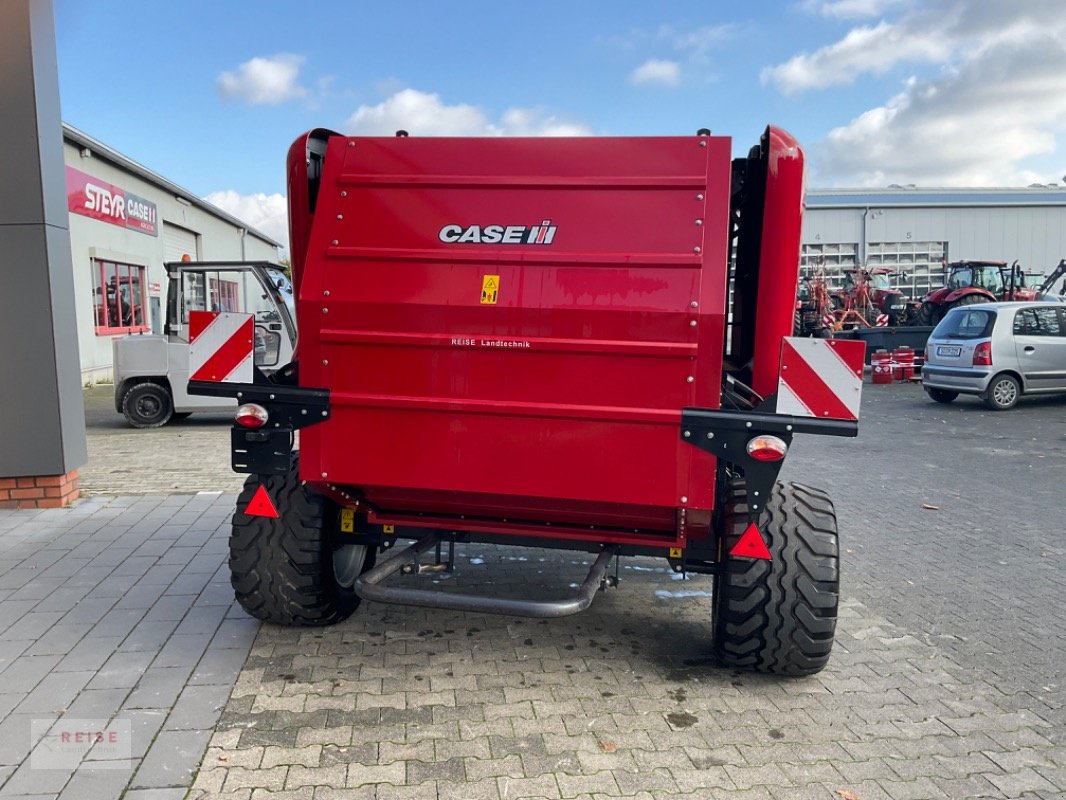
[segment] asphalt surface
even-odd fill
[[[789,681],[722,669],[710,659],[709,578],[676,581],[660,560],[624,561],[621,587],[602,593],[587,613],[546,624],[513,618],[365,604],[345,623],[319,631],[258,626],[233,605],[226,586],[227,516],[241,479],[228,471],[228,419],[196,417],[156,431],[127,430],[103,388],[86,396],[90,452],[82,483],[91,496],[69,511],[0,512],[0,710],[0,796],[151,800],[196,800],[459,798],[729,798],[1066,798],[1066,715],[1062,677],[1066,660],[1064,489],[1066,470],[1066,398],[1024,400],[1011,412],[996,413],[965,397],[948,406],[928,402],[917,385],[865,386],[859,438],[797,437],[782,477],[828,488],[837,506],[842,545],[842,599],[836,647],[827,669],[815,677]],[[145,730],[134,727],[131,763],[107,772],[87,758],[70,775],[36,773],[26,765],[33,741],[23,727],[46,712],[60,725],[69,707],[91,717],[106,699],[119,709],[113,719],[150,720]],[[565,587],[583,578],[583,555],[468,545],[460,549],[456,574],[406,579],[517,594]]]

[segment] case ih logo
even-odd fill
[[[157,209],[155,204],[130,192],[68,166],[66,171],[69,211],[111,224],[155,236],[157,235]]]
[[[497,244],[512,245],[551,245],[558,226],[551,225],[551,219],[545,219],[537,226],[470,225],[465,227],[457,224],[444,225],[439,232],[439,240],[449,244],[456,243]]]

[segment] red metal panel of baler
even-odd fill
[[[335,139],[330,140],[298,303],[301,332],[300,383],[331,390],[331,419],[301,432],[301,476],[359,488],[376,508],[395,513],[427,513],[674,529],[677,507],[712,508],[713,459],[679,439],[680,408],[718,405],[725,299],[730,154],[729,139],[715,137],[609,139]],[[549,243],[512,244],[472,242],[471,226],[554,227]],[[482,302],[486,276],[498,276],[496,304]]]

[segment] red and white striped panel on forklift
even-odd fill
[[[191,311],[189,315],[189,362],[190,379],[201,381],[250,383],[253,379],[254,342],[254,317],[250,314],[223,312]]]

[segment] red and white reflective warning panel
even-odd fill
[[[251,383],[253,377],[254,320],[251,314],[223,312],[191,311],[189,315],[190,367],[190,379],[201,381]]]
[[[789,337],[782,340],[781,366],[778,389],[777,413],[826,419],[857,420],[859,415],[865,348],[863,341]]]

